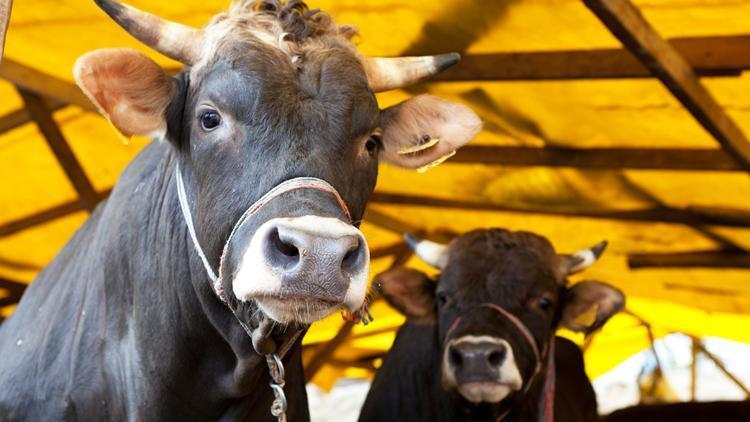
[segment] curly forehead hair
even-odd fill
[[[232,3],[230,14],[236,16],[245,16],[253,14],[271,17],[276,19],[287,36],[289,41],[302,42],[311,37],[332,36],[343,36],[349,40],[357,31],[351,26],[337,27],[329,15],[317,9],[310,9],[304,1],[298,0],[291,0],[284,2],[277,0],[240,0]]]

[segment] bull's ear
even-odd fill
[[[437,283],[429,278],[426,274],[409,268],[397,268],[381,273],[373,279],[373,289],[383,296],[390,305],[408,318],[418,320],[431,320],[434,314],[435,290]]]
[[[480,132],[482,124],[478,116],[466,106],[428,95],[420,95],[384,110],[382,114],[383,138],[383,148],[379,158],[388,163],[399,167],[425,170],[440,163],[454,154],[456,150],[470,141]]]
[[[562,316],[561,325],[574,331],[590,333],[603,326],[609,318],[624,308],[625,302],[625,296],[620,290],[608,284],[595,281],[583,281],[574,285],[566,292]]]
[[[178,84],[164,72],[159,65],[142,53],[131,49],[100,49],[81,56],[77,61],[74,68],[74,74],[76,82],[82,90],[97,107],[104,116],[123,134],[127,136],[137,135],[152,136],[166,129],[165,111]]]

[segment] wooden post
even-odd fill
[[[726,368],[722,361],[716,356],[707,350],[701,341],[699,341],[695,344],[699,351],[712,361],[722,373],[726,376],[745,393],[747,398],[750,399],[750,389],[746,386],[737,378],[730,372]]]
[[[691,342],[691,355],[692,357],[690,370],[691,374],[691,380],[690,393],[691,401],[696,401],[697,379],[697,367],[698,349],[697,345],[699,340],[692,336],[690,336]]]

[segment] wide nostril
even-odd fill
[[[487,359],[491,366],[497,367],[501,366],[505,358],[507,353],[505,348],[500,348],[500,349],[493,351],[489,354]]]
[[[274,228],[269,231],[266,243],[265,252],[267,258],[273,266],[288,269],[296,266],[300,259],[300,250],[294,243],[291,238],[283,237],[278,228]]]
[[[451,347],[449,351],[449,360],[452,366],[456,368],[460,367],[461,366],[463,362],[463,358],[461,352],[456,349],[452,347]]]
[[[360,262],[363,255],[362,247],[362,243],[357,237],[353,237],[350,245],[342,260],[342,269],[346,271],[353,271],[358,269],[361,267]]]
[[[271,235],[271,239],[274,244],[273,246],[280,252],[284,255],[290,257],[295,257],[299,255],[299,250],[296,246],[289,242],[283,241],[279,235],[278,230],[274,230]]]

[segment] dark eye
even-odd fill
[[[438,293],[436,297],[436,300],[438,307],[443,307],[447,302],[447,296],[443,293]]]
[[[365,144],[365,149],[369,152],[367,153],[373,154],[379,146],[381,144],[381,140],[380,135],[374,134],[368,138],[368,139]]]
[[[538,303],[539,307],[543,310],[549,310],[552,306],[552,302],[549,298],[543,297],[539,299]]]
[[[201,114],[200,118],[201,124],[202,129],[206,131],[211,131],[218,127],[221,123],[221,116],[215,111],[206,111]]]

